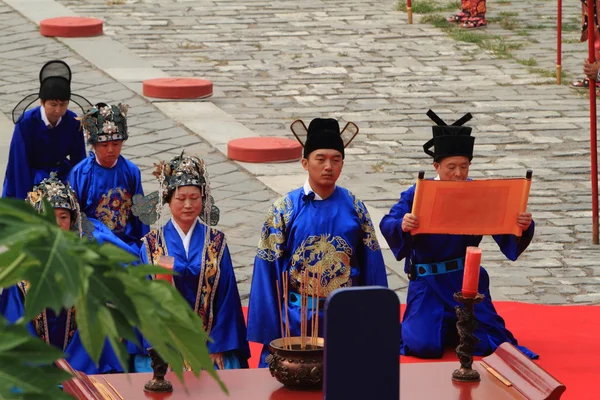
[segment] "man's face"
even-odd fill
[[[113,166],[121,153],[123,140],[117,140],[113,141],[103,142],[93,145],[99,164],[105,168],[109,168]]]
[[[334,186],[341,173],[344,161],[340,152],[332,149],[317,149],[309,154],[307,159],[303,158],[302,161],[303,168],[308,171],[309,175],[310,181],[323,187]]]
[[[461,156],[453,156],[442,159],[439,163],[434,161],[434,167],[439,176],[441,181],[465,181],[468,177],[469,167],[471,163],[467,157]]]
[[[62,208],[55,208],[54,211],[57,224],[60,228],[66,231],[70,230],[71,224],[71,214],[69,210]]]
[[[58,119],[65,115],[69,105],[69,101],[54,100],[42,100],[41,103],[44,109],[47,119],[54,127],[58,121]]]

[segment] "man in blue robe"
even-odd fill
[[[46,342],[64,351],[67,355],[66,359],[74,369],[89,374],[120,372],[124,371],[109,342],[106,341],[98,365],[90,358],[81,341],[77,328],[74,307],[69,310],[62,310],[58,313],[48,309],[39,314],[28,326],[33,336],[38,336]],[[102,224],[96,220],[84,218],[80,213],[76,197],[69,185],[61,182],[53,172],[50,177],[42,181],[29,192],[26,200],[40,212],[43,208],[43,199],[47,199],[54,209],[57,223],[63,230],[77,230],[81,236],[89,240],[95,240],[99,243],[111,243],[127,251],[133,255],[137,255],[133,249],[119,239]],[[10,323],[14,323],[24,315],[24,304],[28,286],[25,281],[6,289],[0,294],[0,312]]]
[[[39,94],[27,96],[13,109],[13,120],[16,121],[10,147],[7,167],[3,186],[2,197],[11,197],[24,199],[33,186],[49,176],[51,172],[56,172],[60,180],[66,180],[72,168],[85,158],[85,143],[76,114],[68,109],[72,96],[76,97],[85,104],[90,102],[70,92],[71,72],[67,64],[62,61],[54,60],[45,64],[40,73],[40,85]],[[39,96],[42,105],[26,111],[27,106],[35,103]]]
[[[204,328],[212,340],[207,345],[211,357],[217,369],[228,369],[247,368],[250,352],[246,336],[246,328],[239,294],[232,262],[225,235],[217,229],[208,225],[217,225],[219,212],[213,203],[207,171],[204,162],[196,157],[186,156],[182,153],[168,162],[159,164],[155,173],[161,186],[161,203],[169,205],[171,217],[167,223],[159,229],[153,230],[142,239],[140,258],[143,264],[161,264],[161,256],[169,256],[174,258],[173,270],[179,274],[171,279],[173,284],[193,309],[202,319]],[[143,339],[144,347],[136,358],[135,372],[151,371],[147,349],[152,346]],[[146,210],[148,215],[156,215],[156,207],[151,206]]]
[[[344,148],[359,131],[354,124],[348,123],[341,134],[337,119],[317,119],[311,122],[307,131],[297,132],[293,127],[305,127],[301,121],[294,122],[292,129],[296,137],[307,135],[305,143],[298,139],[304,147],[302,165],[309,175],[305,185],[276,200],[268,213],[262,231],[254,266],[249,305],[248,328],[248,340],[264,344],[259,367],[266,367],[269,342],[282,336],[280,323],[282,318],[285,331],[289,330],[291,336],[301,336],[301,289],[308,298],[307,325],[311,325],[317,313],[313,312],[319,303],[319,332],[323,332],[323,311],[324,301],[331,292],[338,288],[354,286],[387,286],[386,268],[373,225],[365,205],[348,190],[336,185],[344,163]],[[356,128],[354,135],[344,143],[343,135],[350,130],[349,125]],[[283,306],[285,302],[277,293],[277,280],[280,294],[288,293],[288,310]],[[285,278],[290,283],[284,288],[282,283]],[[282,305],[283,310],[281,319],[278,303]],[[314,334],[309,327],[305,334]]]
[[[452,347],[457,345],[456,314],[454,307],[459,304],[453,298],[454,293],[461,291],[465,255],[467,247],[479,245],[483,236],[471,235],[428,234],[412,235],[410,230],[417,229],[419,222],[418,215],[411,214],[415,191],[415,185],[400,194],[400,200],[381,221],[380,229],[397,260],[405,259],[405,271],[410,277],[407,298],[407,307],[403,317],[401,354],[424,358],[441,358],[446,347]],[[434,159],[433,165],[439,176],[434,179],[461,181],[467,180],[473,152],[475,138],[471,136],[472,129],[461,125],[471,119],[470,113],[448,127],[431,109],[427,114],[439,125],[433,127],[433,138],[424,145],[424,151]],[[480,273],[479,292],[485,295],[484,301],[474,307],[479,325],[475,333],[479,341],[474,354],[484,356],[491,354],[501,343],[508,342],[518,346],[517,339],[506,329],[504,321],[497,313],[493,305],[489,289],[489,275],[482,266]],[[522,213],[517,218],[517,225],[524,230],[522,236],[506,235],[493,235],[494,239],[505,256],[514,262],[527,247],[534,236],[534,223],[530,213]],[[537,354],[522,346],[517,347],[530,358],[538,358]],[[434,151],[429,150],[433,145]]]
[[[121,155],[122,144],[128,138],[127,125],[127,112],[128,106],[120,104],[116,106],[99,103],[84,115],[81,122],[89,144],[93,147],[94,151],[71,171],[69,180],[79,200],[83,213],[102,222],[120,239],[129,245],[139,249],[141,238],[150,230],[138,217],[132,214],[133,197],[138,194],[143,196],[141,173],[138,167]]]

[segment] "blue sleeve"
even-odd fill
[[[409,256],[411,252],[413,243],[413,238],[410,232],[403,232],[401,227],[404,215],[411,212],[413,203],[415,186],[413,186],[402,193],[399,202],[393,206],[388,214],[384,216],[380,223],[380,229],[390,248],[397,260],[401,260]]]
[[[242,310],[241,302],[229,250],[226,244],[220,266],[220,272],[219,283],[215,295],[213,310],[214,320],[210,335],[215,341],[207,343],[210,354],[223,353],[230,351],[235,351],[239,356],[242,365],[246,364],[250,354],[248,343],[246,337],[246,327]]]
[[[140,242],[142,243],[140,247],[139,254],[140,261],[142,265],[147,264],[149,264],[149,261],[147,256],[146,245],[144,242]]]
[[[79,202],[81,208],[84,209],[87,203],[87,194],[88,192],[85,187],[85,181],[82,177],[83,173],[83,167],[81,165],[72,169],[69,174],[68,181],[76,195]],[[94,217],[91,214],[90,217]]]
[[[14,285],[8,288],[0,289],[2,291],[0,295],[0,313],[11,325],[17,321],[24,315],[24,299],[18,285]]]
[[[275,283],[278,279],[281,287],[282,272],[286,270],[285,265],[285,249],[287,240],[286,225],[286,220],[282,206],[285,200],[276,202],[270,209],[262,229],[256,257],[255,256],[248,312],[248,340],[267,345],[273,340],[281,336],[280,329],[280,318],[277,304],[278,300]]]
[[[514,235],[493,235],[493,237],[503,254],[511,261],[516,261],[521,254],[529,245],[534,236],[535,224],[533,220],[528,229],[523,232],[521,238]]]
[[[133,342],[123,339],[129,354],[137,357],[134,362],[133,371],[130,372],[152,372],[150,365],[150,359],[145,350],[153,346],[149,343],[137,328],[134,328],[137,339],[140,345],[139,347]],[[149,264],[146,254],[146,248],[144,243],[139,250],[139,257],[142,264]]]
[[[74,119],[75,138],[73,144],[70,154],[70,162],[72,167],[73,167],[86,158],[86,151],[84,134],[80,128],[80,122]],[[75,118],[75,115],[72,117]]]
[[[361,286],[379,286],[388,287],[386,268],[380,246],[377,239],[373,223],[366,207],[362,201],[358,200],[355,207],[360,221],[362,233],[362,240],[357,252],[360,269],[360,276],[359,280]]]
[[[131,213],[132,235],[137,239],[138,245],[142,237],[149,233],[149,226],[143,223],[139,218],[135,216]],[[134,194],[140,194],[144,197],[144,190],[143,192],[141,173],[139,168],[135,167],[135,185]]]
[[[93,236],[97,240],[99,244],[110,243],[128,252],[132,255],[138,257],[138,252],[137,248],[134,248],[123,241],[119,238],[102,223],[95,219],[87,218],[92,221],[94,225],[94,229]]]
[[[24,304],[25,300],[24,293],[19,286],[23,284],[22,283],[3,289],[0,294],[0,314],[7,320],[10,325],[15,323],[24,316],[25,306]],[[31,336],[38,337],[36,330],[31,321],[28,321],[26,326]]]
[[[9,153],[8,162],[5,175],[3,187],[2,197],[9,197],[23,199],[27,198],[27,194],[33,187],[33,177],[29,162],[24,139],[21,130],[21,123],[16,123],[10,146]]]

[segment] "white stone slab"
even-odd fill
[[[284,176],[299,175],[306,176],[299,159],[294,161],[277,163],[254,163],[236,162],[241,166],[256,177],[266,176],[269,177],[276,175],[286,175]]]
[[[242,124],[234,120],[231,116],[220,109],[210,102],[155,102],[153,104],[169,117],[182,124],[187,128],[226,154],[226,146],[229,141],[240,138],[256,136],[253,132]]]
[[[80,38],[57,38],[86,60],[118,81],[123,83],[132,82],[140,82],[146,79],[168,77],[170,75],[155,67],[119,42],[106,35],[92,37]],[[7,0],[6,3],[27,18],[38,24],[45,19],[70,16],[91,17],[95,18],[95,15],[75,15],[71,10],[54,0]],[[134,90],[141,95],[141,90],[136,86]]]
[[[123,73],[124,69],[137,69],[148,74],[150,70],[155,70],[154,75],[165,74],[161,70],[153,68],[151,64],[133,52],[124,45],[108,36],[101,36],[82,38],[58,38],[67,45],[75,52],[86,59],[100,69],[107,72],[112,71],[118,75]]]
[[[39,25],[40,21],[46,19],[59,17],[78,16],[86,17],[83,15],[76,15],[71,10],[59,3],[53,0],[4,0],[5,3],[32,21]]]
[[[144,80],[160,78],[166,78],[170,76],[163,71],[159,69],[155,68],[129,68],[108,68],[104,70],[107,74],[113,77],[113,78],[122,82],[143,82]]]
[[[189,122],[197,119],[217,122],[218,121],[235,121],[235,119],[231,116],[213,104],[206,102],[156,102],[155,106],[168,116],[173,119],[181,123]]]
[[[302,173],[294,175],[267,175],[257,176],[257,179],[264,183],[267,186],[274,191],[282,195],[283,195],[304,185],[306,178],[306,173]]]
[[[12,121],[2,113],[0,113],[0,132],[3,132],[0,136],[0,185],[3,185],[8,159],[10,144],[14,128],[14,125]]]

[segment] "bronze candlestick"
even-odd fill
[[[461,367],[453,372],[452,379],[459,382],[471,382],[480,381],[480,376],[477,370],[472,369],[473,357],[474,350],[479,340],[474,334],[478,324],[474,312],[474,305],[482,302],[485,296],[482,294],[478,294],[474,297],[464,297],[462,292],[454,293],[454,299],[458,302],[464,305],[455,307],[458,320],[456,324],[460,341],[456,349],[456,353],[460,361]]]
[[[151,366],[153,370],[153,378],[144,385],[144,390],[150,392],[172,392],[173,390],[172,384],[167,380],[164,379],[168,368],[168,364],[164,362],[155,349],[151,348],[147,350],[151,358]]]

